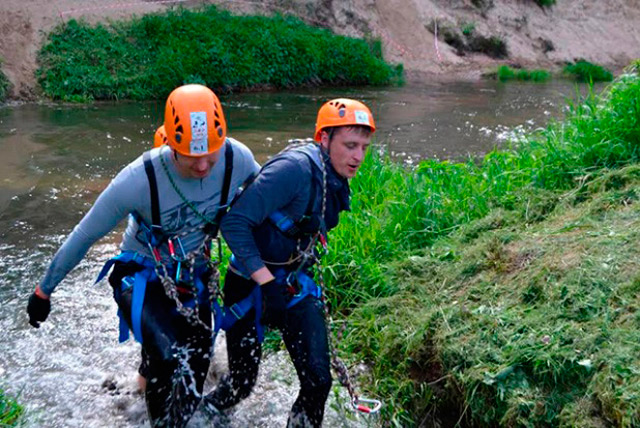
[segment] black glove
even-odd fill
[[[48,316],[50,312],[51,304],[49,299],[40,298],[35,292],[28,298],[27,312],[29,316],[29,322],[34,328],[39,328],[41,322],[45,321]]]
[[[274,279],[262,285],[261,285],[263,309],[261,323],[269,327],[281,328],[285,326],[287,302],[285,298],[284,289],[281,285],[276,283]]]

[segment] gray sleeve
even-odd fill
[[[64,278],[82,259],[93,244],[108,233],[124,218],[131,212],[135,210],[141,199],[140,194],[140,180],[135,181],[131,179],[133,175],[131,165],[120,172],[109,185],[100,195],[90,210],[75,227],[62,246],[58,250],[48,268],[45,275],[40,284],[40,289],[46,294],[50,295],[56,287]],[[146,192],[148,193],[148,184],[146,184]]]
[[[255,180],[242,194],[222,221],[221,226],[222,235],[239,263],[245,268],[247,272],[252,273],[265,266],[261,258],[260,253],[253,236],[253,229],[265,221],[270,214],[285,207],[300,195],[308,195],[310,186],[309,171],[305,171],[297,160],[286,158],[281,158],[265,166]]]

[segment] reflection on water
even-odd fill
[[[118,345],[116,309],[106,285],[90,286],[102,263],[116,252],[121,230],[115,231],[93,248],[83,262],[67,278],[54,293],[52,314],[38,331],[28,326],[25,311],[26,300],[57,248],[116,172],[152,145],[153,133],[162,120],[163,104],[156,102],[137,103],[125,102],[82,106],[30,105],[0,108],[0,247],[0,327],[4,333],[0,342],[0,387],[18,395],[29,410],[31,426],[141,426],[141,397],[135,393],[134,380],[138,349],[136,344]],[[557,117],[566,97],[575,97],[576,89],[572,84],[559,82],[542,85],[512,83],[480,82],[451,84],[429,84],[399,88],[367,89],[331,89],[222,96],[230,135],[250,146],[260,163],[285,146],[288,139],[312,137],[317,108],[328,99],[342,96],[361,99],[371,107],[377,122],[376,144],[385,144],[391,152],[407,161],[426,157],[453,158],[485,152],[514,132],[524,132],[544,125],[551,117]],[[236,412],[237,427],[259,420],[261,426],[281,426],[295,395],[294,381],[281,382],[281,377],[295,377],[286,359],[279,367],[266,362],[254,401],[244,405],[245,420]],[[339,426],[343,418],[332,406],[327,415],[333,426]],[[264,397],[280,397],[284,400],[269,400]],[[364,426],[361,420],[352,426]]]

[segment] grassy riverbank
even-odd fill
[[[371,366],[367,392],[386,401],[385,419],[403,426],[440,420],[446,426],[461,425],[575,426],[640,425],[640,300],[640,264],[635,260],[640,222],[640,81],[637,68],[615,81],[606,92],[569,107],[565,120],[479,159],[461,163],[426,161],[410,172],[384,158],[370,159],[353,182],[353,210],[331,236],[332,251],[326,262],[334,308],[349,314],[349,329],[341,348]]]
[[[380,42],[335,35],[327,30],[310,26],[295,17],[236,16],[212,6],[194,10],[179,8],[126,21],[92,25],[72,20],[56,28],[39,54],[39,81],[46,95],[56,99],[74,100],[99,99],[140,99],[163,98],[174,88],[185,83],[201,83],[219,91],[241,90],[264,87],[284,88],[309,85],[384,85],[402,79],[402,65],[392,67],[383,60]]]

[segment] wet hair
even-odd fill
[[[354,131],[357,135],[365,137],[369,137],[372,133],[371,127],[364,125],[343,125],[345,126],[330,127],[324,128],[323,131],[327,132],[329,137],[329,141],[331,141],[336,131],[341,128],[345,128],[351,131]]]

